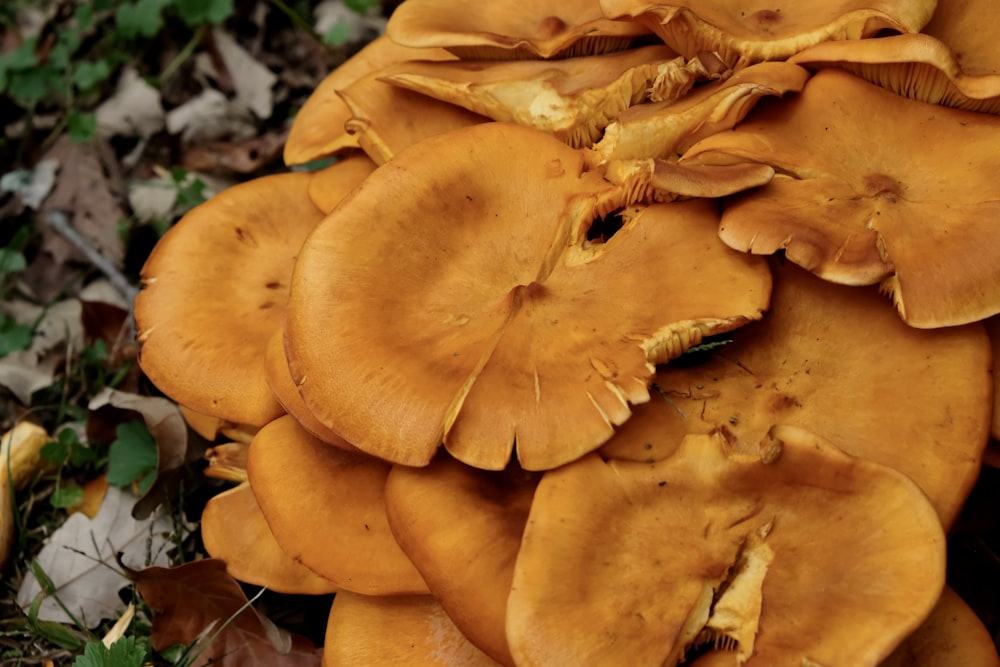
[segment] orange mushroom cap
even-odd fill
[[[377,71],[395,62],[416,58],[427,60],[441,60],[455,58],[450,53],[437,49],[414,49],[396,44],[387,37],[382,36],[371,42],[328,75],[316,88],[296,115],[291,127],[284,151],[284,162],[289,165],[304,163],[331,155],[350,148],[358,148],[357,142],[346,136],[344,125],[353,115],[337,93],[364,76]]]
[[[793,0],[772,0],[765,3],[758,0],[676,0],[668,3],[643,0],[600,0],[606,15],[613,18],[630,18],[643,22],[668,45],[688,58],[702,51],[716,52],[729,65],[739,67],[767,60],[782,60],[807,47],[823,41],[871,37],[882,31],[917,32],[929,21],[937,0],[877,0],[873,1],[839,0],[818,4]]]
[[[455,626],[438,603],[430,596],[400,596],[372,597],[341,591],[334,599],[326,629],[322,662],[323,667],[355,667],[366,665],[385,667],[499,667],[496,663],[468,641]]]
[[[325,424],[364,451],[405,465],[426,465],[442,442],[455,457],[478,468],[501,469],[508,465],[516,438],[519,461],[526,469],[543,469],[567,462],[598,446],[630,415],[628,404],[646,401],[654,363],[667,360],[708,333],[729,330],[758,317],[767,303],[770,279],[766,266],[722,248],[710,228],[717,212],[709,201],[696,201],[625,211],[623,227],[604,243],[585,238],[596,217],[615,208],[620,193],[597,174],[583,171],[582,155],[542,132],[514,125],[489,123],[425,140],[381,167],[309,237],[297,263],[286,331],[288,362],[308,408]],[[642,264],[668,269],[636,272]],[[426,215],[427,202],[436,202],[434,215]]]
[[[598,139],[608,122],[630,106],[644,100],[650,87],[669,66],[678,71],[672,79],[678,81],[678,94],[682,94],[697,80],[698,68],[690,67],[666,46],[650,46],[617,53],[552,61],[502,61],[406,62],[381,70],[380,77],[385,81],[454,104],[499,121],[515,122],[545,131],[575,147],[586,146]]]
[[[420,575],[393,538],[386,516],[383,489],[390,465],[373,458],[332,447],[310,435],[288,415],[263,427],[252,442],[248,462],[249,483],[271,530],[280,547],[293,558],[342,589],[372,595],[428,592]]]
[[[394,466],[386,483],[386,504],[390,525],[400,545],[421,572],[432,594],[467,638],[492,658],[505,665],[514,664],[507,645],[504,619],[517,556],[535,488],[540,478],[539,473],[529,473],[514,467],[499,472],[476,470],[442,454],[424,468]]]
[[[711,436],[688,436],[674,456],[654,464],[602,460],[593,454],[544,475],[535,495],[517,562],[507,615],[508,642],[517,665],[674,665],[702,632],[732,638],[745,665],[871,665],[883,658],[931,612],[944,584],[945,537],[933,509],[910,479],[887,467],[847,456],[823,440],[795,427],[777,427],[758,457],[723,454],[722,441]]]
[[[168,396],[198,412],[239,423],[260,426],[284,412],[266,384],[261,360],[267,341],[283,320],[291,272],[302,241],[324,216],[307,195],[312,174],[296,173],[269,176],[229,188],[191,211],[167,233],[155,247],[142,271],[143,288],[135,302],[135,315],[141,347],[140,364],[147,376]]]
[[[934,330],[913,329],[900,320],[874,288],[847,287],[822,281],[796,266],[773,263],[774,288],[768,316],[733,333],[731,343],[714,351],[702,364],[686,367],[663,366],[654,378],[661,395],[639,408],[623,430],[600,449],[604,456],[642,461],[652,455],[643,445],[654,442],[658,457],[670,454],[669,442],[679,443],[686,433],[722,432],[732,449],[754,452],[774,422],[798,425],[826,438],[848,453],[884,464],[907,474],[927,494],[946,526],[952,525],[976,479],[989,428],[992,401],[991,352],[981,324]],[[653,435],[641,435],[633,431],[648,420]],[[858,342],[858,327],[864,328],[864,345]]]
[[[766,185],[734,197],[725,207],[719,236],[734,249],[767,255],[782,249],[788,259],[831,281],[857,285],[881,282],[907,323],[920,328],[950,326],[983,319],[1000,311],[1000,244],[993,243],[1000,188],[994,175],[999,167],[1000,118],[911,101],[835,68],[814,74],[797,97],[760,103],[734,131],[713,135],[689,149],[680,164],[729,164],[749,161],[770,164],[780,173]]]
[[[212,557],[225,560],[227,572],[236,579],[283,593],[316,595],[334,592],[338,589],[333,583],[314,573],[283,551],[271,532],[249,485],[245,482],[215,496],[208,501],[202,514],[201,529],[206,551]]]
[[[465,59],[518,59],[583,56],[622,50],[638,37],[649,34],[648,29],[638,23],[627,21],[611,21],[604,17],[598,0],[511,0],[501,3],[482,3],[470,12],[468,6],[454,0],[408,0],[395,10],[387,25],[387,34],[394,42],[411,47],[441,47]]]

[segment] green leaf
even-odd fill
[[[176,0],[176,7],[182,19],[188,26],[197,27],[204,24],[220,24],[233,14],[234,9],[233,0]]]
[[[69,485],[57,487],[51,496],[50,501],[53,507],[63,509],[75,506],[81,504],[84,499],[83,489],[79,486],[75,484],[67,484]]]
[[[152,472],[154,479],[158,461],[158,453],[155,441],[142,421],[133,421],[118,425],[116,431],[117,439],[110,445],[107,478],[108,482],[117,486],[127,486],[141,478],[145,485],[147,476]],[[148,484],[153,484],[151,479]]]
[[[96,115],[93,113],[88,113],[76,111],[71,111],[67,118],[67,123],[70,139],[75,142],[80,143],[84,143],[93,139],[96,134]]]
[[[338,47],[342,46],[347,43],[351,35],[351,26],[345,21],[338,21],[322,37],[324,43],[329,46]]]
[[[139,36],[153,37],[163,28],[162,10],[165,0],[138,0],[134,3],[126,2],[120,5],[116,11],[115,20],[118,34],[128,40]]]
[[[25,256],[22,252],[9,248],[0,248],[0,275],[22,271],[26,269],[27,263]]]
[[[31,345],[33,338],[33,331],[31,327],[27,325],[22,325],[11,319],[0,316],[0,357],[3,357],[13,352],[28,349]]]
[[[60,623],[49,621],[40,621],[33,626],[35,631],[51,643],[73,652],[78,651],[84,644],[82,639],[70,629]]]
[[[62,80],[58,71],[49,66],[44,66],[29,70],[14,72],[10,75],[8,90],[9,94],[22,105],[31,106],[41,101],[52,92],[58,90],[62,87]]]
[[[145,646],[137,642],[135,637],[122,637],[107,648],[101,641],[90,641],[85,645],[83,655],[77,657],[72,667],[142,667],[147,653]]]
[[[80,90],[85,92],[90,90],[110,76],[111,70],[109,63],[103,59],[92,62],[87,61],[79,62],[73,72],[73,77],[74,85]]]
[[[344,0],[344,5],[355,12],[361,14],[365,13],[370,9],[379,5],[381,0]]]

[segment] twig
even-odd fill
[[[67,214],[60,210],[51,210],[46,216],[46,223],[83,254],[91,264],[104,274],[112,284],[125,298],[130,306],[138,293],[138,289],[105,257],[90,245],[70,224]]]

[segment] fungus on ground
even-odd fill
[[[323,667],[356,667],[362,665],[386,667],[498,667],[500,666],[466,639],[437,602],[431,596],[423,595],[372,597],[344,591],[337,594],[332,605],[326,629],[322,662]]]
[[[593,172],[584,171],[581,153],[538,131],[510,124],[488,123],[428,139],[383,165],[311,234],[297,261],[285,331],[289,364],[311,413],[358,448],[395,463],[426,465],[442,442],[456,458],[476,467],[502,470],[510,459],[516,438],[518,459],[526,469],[544,469],[565,463],[599,446],[630,414],[629,405],[646,401],[654,364],[670,359],[705,335],[732,329],[758,317],[766,306],[771,279],[766,264],[728,250],[715,239],[716,208],[707,200],[624,209],[620,191]],[[587,238],[596,219],[620,209],[621,228]],[[434,217],[423,213],[426,201],[438,202]],[[636,266],[658,267],[647,272],[635,271]]]
[[[270,336],[283,325],[291,273],[303,241],[335,202],[371,172],[370,164],[360,157],[332,165],[321,172],[283,174],[265,177],[229,188],[192,211],[167,232],[151,254],[142,271],[143,288],[134,303],[140,350],[140,365],[147,376],[165,394],[196,412],[239,424],[261,426],[284,413],[267,384],[262,361]]]
[[[381,81],[381,72],[375,72],[360,79],[338,93],[352,114],[344,126],[343,145],[358,145],[377,163],[382,165],[396,153],[424,139],[463,127],[484,122],[488,119],[458,106]]]
[[[654,380],[665,398],[637,408],[637,412],[660,412],[657,423],[663,438],[678,441],[687,433],[720,432],[736,451],[754,451],[774,423],[796,424],[826,438],[848,453],[887,465],[907,474],[930,498],[946,526],[952,524],[977,477],[982,453],[989,434],[992,389],[990,344],[980,324],[934,330],[913,329],[900,320],[874,288],[847,287],[823,281],[796,266],[773,263],[772,305],[766,317],[732,334],[732,342],[711,354],[704,363],[690,367],[662,367]],[[642,461],[647,457],[638,438],[626,443],[612,438],[601,450],[603,455]],[[858,344],[857,326],[864,328],[866,344]]]
[[[540,478],[540,473],[530,473],[513,466],[503,471],[482,471],[467,466],[446,455],[440,455],[424,468],[394,466],[386,483],[386,505],[390,526],[401,547],[421,573],[431,593],[466,637],[489,656],[506,666],[514,663],[507,646],[504,618],[517,556],[535,488]]]
[[[820,438],[794,426],[775,427],[758,456],[725,454],[721,439],[708,435],[687,436],[674,456],[653,464],[602,460],[596,453],[545,474],[537,489],[517,562],[506,618],[510,649],[518,665],[674,665],[699,637],[728,637],[746,665],[873,665],[883,658],[930,613],[944,585],[945,538],[935,511],[918,488],[906,476],[880,464],[847,456]]]
[[[766,3],[744,0],[675,0],[671,2],[650,2],[646,0],[600,0],[606,15],[613,18],[629,18],[643,23],[669,46],[687,58],[703,51],[716,52],[726,63],[736,68],[768,60],[782,60],[811,45],[829,40],[856,39],[871,37],[883,31],[918,32],[930,19],[937,0],[879,0],[875,2],[852,0],[837,0],[820,4],[799,2],[795,0],[779,0]]]
[[[909,100],[835,68],[816,73],[795,98],[763,101],[734,131],[715,135],[694,145],[681,159],[680,164],[730,164],[749,161],[770,164],[780,173],[766,185],[734,197],[726,204],[719,233],[724,242],[739,251],[768,254],[783,250],[787,258],[828,280],[855,285],[878,283],[891,295],[901,316],[909,325],[924,328],[949,326],[980,320],[1000,311],[1000,245],[993,243],[1000,188],[994,176],[1000,165],[1000,117],[952,109]]]
[[[356,141],[352,142],[345,136],[344,125],[351,117],[352,113],[337,93],[364,76],[377,71],[393,63],[418,57],[424,60],[453,59],[453,55],[445,51],[436,49],[413,49],[396,44],[383,35],[367,45],[327,76],[313,92],[296,115],[289,132],[284,151],[284,162],[290,165],[304,163],[332,155],[346,149],[359,147]]]
[[[624,50],[637,39],[649,34],[649,30],[637,22],[608,20],[603,14],[598,0],[512,0],[507,2],[482,4],[472,13],[465,4],[453,0],[409,0],[396,8],[387,25],[387,34],[396,43],[411,47],[440,47],[466,59],[519,59],[585,56]]]
[[[248,484],[245,482],[212,497],[202,512],[201,527],[206,551],[210,556],[224,560],[228,574],[244,582],[266,587],[277,592],[314,595],[336,592],[336,586],[295,560],[283,550],[275,539]]]
[[[631,106],[645,100],[649,89],[658,80],[668,80],[673,83],[672,99],[686,93],[704,70],[698,58],[687,63],[665,46],[650,46],[606,55],[550,61],[461,61],[439,62],[409,61],[381,70],[380,78],[391,83],[465,108],[498,121],[514,122],[547,132],[574,147],[588,146],[599,138],[609,121]]]
[[[1000,74],[972,75],[963,71],[956,56],[948,46],[934,37],[924,34],[906,34],[871,40],[822,43],[796,54],[789,60],[813,70],[829,67],[837,67],[905,97],[921,101],[970,111],[996,113],[1000,112]]]
[[[283,330],[275,331],[266,349],[264,359],[265,373],[268,384],[277,399],[285,410],[299,425],[313,436],[326,443],[344,450],[358,452],[359,450],[317,419],[306,406],[290,373],[285,353]]]
[[[607,128],[603,138],[594,145],[589,159],[597,165],[620,160],[642,160],[652,158],[673,160],[699,140],[721,131],[730,129],[746,116],[760,98],[801,91],[810,73],[805,68],[786,63],[762,63],[736,73],[727,78],[701,86],[689,94],[676,100],[635,106],[619,115]]]
[[[427,589],[420,575],[393,538],[386,515],[383,488],[391,465],[366,455],[344,451],[314,438],[287,415],[263,427],[252,442],[248,460],[249,483],[277,542],[286,553],[341,589],[371,595],[426,593]]]
[[[312,174],[298,173],[265,177],[227,189],[189,213],[162,237],[142,270],[143,288],[135,302],[135,314],[141,347],[140,363],[144,372],[157,387],[172,398],[198,412],[239,423],[261,426],[284,412],[265,383],[261,359],[268,339],[283,320],[290,276],[302,241],[324,216],[307,195]]]

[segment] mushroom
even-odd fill
[[[248,483],[245,482],[210,498],[203,511],[201,522],[202,535],[207,553],[226,562],[226,571],[232,576],[244,582],[265,587],[283,593],[315,595],[335,592],[337,588],[333,583],[319,576],[283,551],[272,534]]]
[[[600,0],[606,16],[617,19],[629,18],[643,23],[669,46],[687,58],[703,51],[715,52],[728,64],[736,68],[768,60],[782,60],[813,44],[825,41],[871,37],[886,31],[918,32],[930,19],[937,0],[859,2],[855,0],[839,0],[819,5],[786,0],[765,3],[745,0],[675,0],[669,3],[640,0]]]
[[[673,83],[672,98],[686,93],[704,69],[697,58],[687,63],[665,46],[650,46],[617,53],[552,61],[467,61],[435,62],[409,61],[381,70],[380,78],[393,84],[454,104],[499,121],[515,122],[547,132],[574,147],[588,146],[599,138],[607,123],[629,107],[646,99],[648,89],[656,80],[668,80]],[[671,77],[662,70],[671,70]]]
[[[730,129],[746,116],[761,97],[778,95],[801,90],[810,74],[804,68],[786,63],[762,63],[741,71],[728,78],[702,86],[680,99],[636,106],[624,112],[608,126],[603,137],[594,147],[589,160],[595,164],[603,164],[619,160],[674,159],[699,140],[721,131]]]
[[[732,132],[717,134],[696,144],[680,159],[680,164],[730,164],[749,161],[770,164],[780,173],[766,185],[735,196],[726,204],[719,232],[724,242],[737,250],[767,255],[783,249],[785,257],[828,280],[853,285],[881,283],[908,325],[923,328],[951,326],[980,320],[1000,311],[1000,246],[991,242],[995,234],[994,217],[1000,190],[993,175],[1000,166],[997,150],[1000,118],[911,101],[835,68],[817,72],[795,98],[763,102]]]
[[[507,2],[482,4],[472,13],[466,5],[454,0],[409,0],[397,8],[387,23],[387,35],[396,43],[414,48],[441,47],[464,59],[519,59],[585,56],[624,50],[635,40],[650,33],[641,24],[629,21],[613,21],[603,17],[599,0],[511,0]]]
[[[457,106],[381,81],[381,72],[375,72],[360,79],[338,93],[352,114],[346,122],[343,143],[361,147],[377,164],[383,164],[396,153],[424,139],[456,129],[485,122],[489,119]]]
[[[374,597],[344,591],[337,594],[332,605],[326,629],[322,662],[323,667],[355,667],[361,665],[377,665],[381,667],[499,667],[496,663],[473,645],[459,632],[448,616],[432,597],[419,595]]]
[[[503,665],[513,665],[506,638],[504,618],[516,560],[535,488],[540,478],[539,473],[530,473],[513,466],[499,472],[476,470],[442,453],[424,468],[393,466],[386,483],[385,496],[390,526],[399,544],[421,573],[431,593],[466,637],[481,650]]]
[[[662,367],[654,380],[662,396],[637,409],[634,419],[653,422],[660,440],[678,442],[688,433],[722,432],[729,446],[738,451],[755,451],[773,423],[795,424],[820,435],[848,453],[890,466],[908,475],[927,494],[945,526],[951,526],[977,478],[982,452],[988,437],[992,401],[991,350],[981,325],[973,324],[937,330],[916,330],[901,321],[874,288],[852,288],[822,281],[797,266],[772,263],[774,286],[767,317],[731,334],[731,343],[714,351],[704,363],[688,367]],[[641,461],[649,458],[642,437],[615,438],[601,448],[602,455]],[[858,344],[858,325],[863,327],[866,344]],[[657,450],[669,456],[670,448],[662,445]]]
[[[377,71],[395,62],[416,58],[427,60],[443,60],[455,58],[450,53],[437,49],[414,49],[396,44],[385,36],[381,36],[367,45],[327,76],[313,92],[296,115],[289,132],[284,151],[284,161],[290,165],[313,161],[359,145],[345,135],[344,125],[351,117],[351,112],[337,93],[364,76]]]
[[[766,266],[721,247],[711,227],[717,211],[705,200],[621,210],[622,227],[602,243],[598,234],[587,237],[600,213],[614,213],[621,194],[596,173],[584,171],[581,153],[538,131],[510,124],[488,123],[424,140],[382,166],[311,234],[297,261],[285,332],[288,362],[308,408],[319,420],[363,451],[403,465],[427,465],[441,443],[460,461],[486,469],[504,469],[517,439],[517,457],[525,469],[544,469],[565,463],[599,446],[631,414],[628,405],[646,401],[654,363],[665,361],[708,334],[730,330],[758,317],[767,303],[770,280]],[[638,274],[634,266],[670,267]],[[437,203],[433,217],[424,213],[429,200]]]
[[[339,161],[321,172],[283,174],[264,177],[228,189],[191,211],[166,234],[147,260],[142,272],[143,288],[135,302],[141,367],[153,383],[166,394],[194,411],[240,424],[260,426],[284,413],[267,384],[262,360],[269,338],[282,326],[292,270],[304,238],[325,217],[325,210],[362,180],[373,169],[365,157]]]
[[[900,95],[916,100],[970,111],[1000,113],[1000,74],[971,75],[964,72],[956,56],[947,45],[932,36],[924,34],[905,34],[877,39],[846,42],[829,42],[817,45],[799,53],[788,60],[813,70],[829,67],[838,67]]]
[[[847,456],[822,439],[794,426],[776,426],[757,456],[724,453],[723,440],[711,435],[688,435],[672,457],[652,464],[607,460],[592,454],[545,474],[536,491],[517,562],[507,613],[508,642],[517,665],[675,665],[700,635],[728,637],[743,665],[871,665],[882,659],[931,612],[944,584],[945,538],[935,511],[907,477],[880,464]]]
[[[393,538],[386,516],[383,489],[390,465],[363,454],[344,451],[314,438],[288,415],[270,423],[261,429],[251,444],[248,462],[249,483],[270,529],[281,548],[294,559],[342,589],[370,595],[427,593],[427,585]]]

